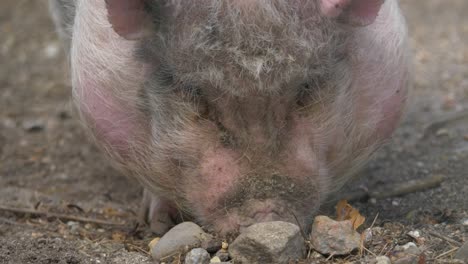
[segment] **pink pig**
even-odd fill
[[[407,29],[396,0],[105,0],[50,0],[53,14],[60,33],[67,40],[70,50],[74,101],[83,119],[97,142],[121,170],[139,180],[145,189],[144,216],[156,233],[163,233],[183,218],[189,218],[222,234],[237,232],[256,222],[283,220],[306,226],[310,224],[316,210],[330,192],[340,187],[391,135],[397,126],[405,104],[409,74]]]

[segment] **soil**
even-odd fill
[[[86,135],[71,106],[67,58],[53,28],[48,13],[46,0],[1,0],[0,5],[0,251],[0,263],[151,263],[147,253],[147,243],[153,238],[146,228],[134,225],[142,190],[136,182],[124,177],[111,167]],[[468,18],[468,2],[464,0],[401,0],[402,8],[408,21],[414,58],[414,77],[413,90],[406,117],[390,143],[381,150],[359,175],[358,179],[349,185],[348,191],[361,191],[391,188],[395,184],[400,184],[437,175],[444,176],[443,182],[437,187],[383,199],[362,199],[353,203],[367,219],[367,227],[378,214],[375,226],[382,226],[390,240],[387,250],[377,246],[370,247],[367,256],[387,254],[393,246],[413,241],[423,250],[427,263],[451,263],[455,245],[450,239],[463,243],[467,241],[468,197]],[[93,219],[97,218],[122,225],[97,224],[80,220],[13,212],[2,207],[36,210]],[[343,263],[358,259],[359,256],[332,257],[328,261],[316,259],[303,262]],[[419,230],[424,240],[416,241],[408,236],[407,231]],[[433,233],[442,234],[445,238],[437,238]],[[465,113],[454,119],[455,113]]]

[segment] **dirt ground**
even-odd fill
[[[48,16],[46,0],[1,0],[0,5],[0,263],[150,263],[145,246],[152,236],[142,229],[133,228],[142,189],[134,182],[123,177],[110,166],[87,138],[73,111],[70,101],[70,85],[67,75],[67,61]],[[411,230],[420,230],[426,242],[417,244],[424,250],[427,263],[450,263],[456,244],[430,234],[437,233],[461,243],[467,241],[468,199],[468,0],[402,0],[402,8],[408,20],[414,56],[414,87],[406,118],[392,140],[360,174],[360,179],[349,185],[350,190],[387,190],[395,184],[406,184],[413,180],[423,179],[437,175],[445,177],[440,186],[403,195],[380,199],[366,199],[353,203],[368,219],[367,226],[379,214],[376,225],[395,229],[389,243],[393,245],[413,241],[405,233]],[[126,225],[117,227],[59,219],[49,214],[55,213],[91,218],[97,217],[112,222],[125,221]],[[50,217],[45,217],[2,210],[2,207],[47,211]],[[332,258],[329,263],[345,263],[347,258]],[[377,256],[387,251],[374,251]]]

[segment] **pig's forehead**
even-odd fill
[[[248,18],[255,19],[267,15],[272,16],[278,19],[286,15],[293,15],[299,19],[305,19],[309,20],[313,17],[322,16],[319,7],[318,1],[302,0],[293,1],[279,0],[262,1],[254,0],[225,0],[221,1],[217,0],[171,0],[162,5],[156,1],[154,2],[156,6],[165,11],[163,13],[172,17],[177,17],[177,22],[184,18],[188,18],[188,20],[193,22],[199,19],[205,19],[207,16],[213,19],[212,15],[215,14],[223,16],[229,16],[236,15],[238,18],[244,16]]]

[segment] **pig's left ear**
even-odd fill
[[[385,0],[320,0],[321,6],[321,10],[326,17],[336,18],[340,21],[349,24],[357,26],[365,26],[373,23],[375,20],[379,12],[381,7]]]
[[[115,32],[126,39],[131,40],[135,40],[143,38],[150,32],[151,26],[151,18],[146,9],[146,0],[105,0],[108,13],[108,18]]]

